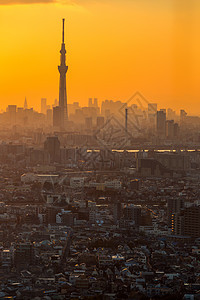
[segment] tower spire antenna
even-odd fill
[[[64,37],[65,31],[64,33],[65,25],[65,19],[63,19],[63,25],[62,38],[62,43],[64,43]]]
[[[24,107],[24,109],[27,109],[28,108],[27,99],[25,96]]]

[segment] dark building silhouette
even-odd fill
[[[57,107],[53,107],[53,127],[59,127],[60,129],[61,114],[61,107],[59,106],[55,106]]]
[[[180,132],[180,128],[178,124],[176,122],[174,125],[174,138],[177,140],[179,137]]]
[[[115,203],[113,207],[113,214],[114,222],[117,223],[120,219],[122,216],[122,206],[121,201],[120,203],[119,201]]]
[[[33,149],[30,154],[30,163],[34,165],[34,164],[38,164],[38,163],[43,165],[51,163],[50,162],[50,156],[48,152],[46,151],[44,151],[40,149]]]
[[[26,96],[25,98],[24,105],[24,109],[28,109],[28,106]]]
[[[53,116],[53,112],[52,109],[47,109],[46,113],[46,117],[47,125],[50,126],[52,125]]]
[[[167,168],[158,161],[156,159],[150,158],[141,158],[136,160],[136,165],[137,171],[140,176],[148,177],[149,176],[154,176],[158,177],[160,176],[169,177],[173,176],[173,171]]]
[[[124,219],[130,221],[132,221],[136,224],[134,225],[138,225],[140,224],[141,212],[141,207],[139,206],[131,205],[127,205],[124,209]]]
[[[92,107],[93,106],[92,101],[94,99],[90,98],[88,100],[88,107]]]
[[[159,138],[164,139],[166,135],[166,112],[163,110],[159,110],[161,111],[157,111],[157,134]]]
[[[128,110],[126,107],[125,112],[125,128],[127,132],[128,126]]]
[[[33,245],[29,242],[25,243],[20,243],[16,245],[15,255],[14,256],[14,262],[15,266],[19,267],[21,265],[26,266],[24,265],[28,265],[32,263],[33,263],[34,257],[34,250]]]
[[[59,95],[59,106],[61,110],[60,121],[60,127],[61,129],[65,129],[66,128],[66,124],[68,120],[67,100],[66,83],[66,75],[68,68],[68,66],[66,66],[66,52],[64,38],[64,27],[65,19],[63,19],[63,28],[62,41],[61,52],[60,50],[61,55],[60,60],[60,66],[58,66],[58,68],[60,75]]]
[[[98,99],[96,98],[94,98],[94,107],[98,107]]]
[[[41,112],[42,114],[46,114],[47,108],[47,99],[46,98],[42,98],[41,101]]]
[[[97,98],[91,99],[93,98],[89,98],[88,101],[88,107],[94,107],[98,108],[98,99]]]
[[[171,228],[172,224],[173,226],[175,225],[171,223],[173,222],[173,218],[172,215],[176,214],[180,214],[181,210],[185,209],[184,208],[184,199],[180,198],[170,198],[169,200],[168,198],[167,205],[167,210],[168,224]]]
[[[53,162],[59,162],[60,160],[60,142],[57,136],[52,136],[54,137],[47,137],[47,139],[44,144],[44,150],[49,153],[50,157],[50,161]]]
[[[200,207],[196,206],[194,206],[192,207],[186,208],[184,212],[184,234],[189,236],[196,237],[200,237]]]
[[[47,207],[46,214],[46,223],[49,224],[55,224],[56,222],[56,216],[59,211],[59,209],[52,206],[48,206],[50,207]]]
[[[154,155],[154,158],[162,164],[162,165],[171,170],[178,171],[186,171],[190,169],[190,160],[189,155],[187,155],[180,153],[175,152],[165,153],[156,152]]]
[[[186,208],[179,213],[176,213],[172,215],[172,233],[179,235],[189,236],[193,238],[199,238],[200,236],[200,207],[198,206],[194,206]]]
[[[8,105],[9,122],[12,126],[16,124],[16,118],[17,106],[15,105]]]
[[[173,140],[174,138],[174,120],[167,120],[166,123],[166,138],[170,140]]]

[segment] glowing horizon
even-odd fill
[[[163,0],[161,4],[154,0],[150,1],[144,0],[90,1],[67,1],[39,0],[29,1],[30,4],[14,4],[25,1],[10,0],[7,6],[8,1],[0,0],[0,30],[1,38],[0,59],[1,67],[0,78],[1,82],[0,97],[0,108],[4,108],[10,104],[23,105],[26,95],[29,106],[39,110],[41,98],[47,98],[47,104],[51,105],[58,96],[59,88],[59,75],[57,67],[59,63],[60,55],[62,18],[66,18],[66,35],[67,63],[69,67],[67,78],[68,103],[79,102],[82,106],[87,104],[89,97],[96,97],[101,101],[108,99],[126,101],[138,90],[151,102],[157,102],[160,108],[167,107],[177,110],[184,108],[190,113],[200,114],[199,98],[200,94],[198,81],[200,65],[200,43],[198,39],[200,24],[198,17],[200,10],[200,3],[196,0],[192,0],[189,5],[186,0],[179,1]]]

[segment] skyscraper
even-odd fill
[[[57,127],[55,128],[59,129],[61,124],[60,125],[61,115],[61,108],[58,106],[54,107],[53,108],[53,127]]]
[[[49,136],[51,137],[47,137],[46,141],[44,143],[44,150],[48,152],[50,156],[50,160],[52,163],[61,161],[60,160],[60,142],[57,136]]]
[[[98,107],[98,99],[96,98],[94,98],[94,107]]]
[[[170,140],[173,140],[174,138],[174,120],[167,120],[166,123],[166,138]]]
[[[7,109],[9,116],[10,125],[12,125],[12,126],[16,124],[16,116],[17,106],[15,105],[8,105],[8,109]]]
[[[28,106],[26,96],[25,98],[24,105],[24,109],[28,109]]]
[[[46,114],[47,108],[47,99],[46,98],[42,98],[41,101],[41,112],[42,114]]]
[[[68,120],[67,100],[66,83],[66,75],[68,68],[68,66],[66,66],[66,52],[64,38],[64,31],[65,19],[63,19],[63,25],[62,40],[62,44],[60,54],[61,52],[60,62],[60,66],[58,66],[58,68],[60,75],[59,95],[59,105],[61,113],[60,120],[60,127],[62,130],[66,128],[66,124]]]
[[[195,238],[199,238],[200,234],[200,207],[198,206],[192,206],[184,209],[179,213],[176,213],[172,215],[172,233],[177,235],[181,235],[188,236]]]
[[[172,216],[175,214],[180,214],[181,210],[183,210],[185,205],[184,203],[184,199],[180,198],[169,198],[167,201],[167,209],[168,225],[171,226],[172,224],[172,218],[173,220]]]
[[[166,112],[163,110],[159,110],[161,111],[157,111],[157,134],[159,138],[164,139],[166,135]]]
[[[92,107],[93,106],[92,101],[94,99],[90,98],[89,97],[88,103],[88,107]]]

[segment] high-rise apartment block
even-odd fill
[[[157,111],[157,134],[159,138],[164,139],[166,134],[166,112],[163,110],[159,110],[161,111]]]

